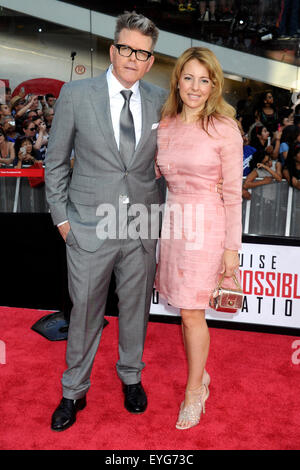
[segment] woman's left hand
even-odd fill
[[[235,273],[235,272],[239,270],[239,259],[238,252],[237,250],[233,250],[225,249],[224,252],[223,256],[222,269],[221,273],[223,274],[225,270],[225,277],[232,277]]]

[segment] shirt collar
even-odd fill
[[[107,79],[109,94],[110,98],[114,97],[120,93],[121,91],[125,89],[125,88],[118,80],[112,72],[113,67],[112,64],[111,64],[107,71]],[[140,93],[139,92],[139,81],[136,81],[130,89],[133,93],[132,98],[138,98]]]

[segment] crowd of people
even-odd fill
[[[24,165],[30,165],[38,161],[42,162],[45,158],[52,121],[54,116],[55,98],[53,94],[49,93],[44,96],[29,94],[26,97],[24,89],[17,95],[12,97],[11,89],[6,86],[5,95],[5,103],[0,103],[0,166],[20,168]]]
[[[240,100],[237,105],[237,116],[244,143],[244,150],[243,175],[245,179],[243,187],[243,196],[246,200],[251,198],[251,194],[248,189],[286,179],[293,188],[300,189],[300,93],[296,102],[292,107],[286,106],[278,109],[274,103],[272,92],[268,91],[261,95],[260,104],[254,108],[250,95],[248,100]],[[49,93],[44,96],[30,95],[22,97],[22,92],[16,96],[12,97],[10,88],[6,88],[6,102],[0,105],[0,166],[20,168],[24,165],[30,165],[37,161],[44,161],[46,153],[51,126],[55,111],[55,104],[56,100],[53,94]]]
[[[249,0],[244,2],[237,0],[148,0],[148,3],[155,3],[168,8],[172,8],[183,14],[192,14],[196,17],[198,22],[209,23],[227,22],[231,24],[231,28],[242,31],[246,30],[260,32],[258,33],[276,32],[275,37],[286,40],[299,37],[299,0]]]
[[[244,150],[243,173],[245,179],[243,187],[243,198],[250,199],[251,195],[248,190],[255,187],[272,183],[274,180],[281,181],[284,177],[293,188],[300,189],[300,173],[299,169],[300,153],[300,104],[298,101],[291,107],[286,106],[279,109],[275,106],[273,94],[269,91],[262,94],[259,106],[254,108],[250,100],[243,100],[239,102],[238,109],[238,118],[244,142]]]
[[[299,9],[298,0],[286,0],[282,1],[272,0],[265,0],[241,2],[240,0],[201,0],[197,1],[191,0],[168,0],[172,5],[177,4],[179,12],[190,11],[199,11],[199,15],[198,20],[208,22],[232,22],[236,16],[244,17],[244,22],[240,23],[241,28],[250,27],[260,30],[268,26],[277,26],[280,37],[287,38],[288,34],[292,37],[298,37],[297,32],[299,25]],[[246,11],[251,16],[246,18]]]

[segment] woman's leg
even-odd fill
[[[183,338],[188,364],[188,375],[185,398],[183,407],[185,407],[199,399],[200,392],[201,394],[203,374],[209,350],[210,340],[209,332],[205,318],[205,310],[189,310],[181,309]],[[185,420],[177,422],[182,426],[188,426],[188,422],[186,418],[183,419]]]
[[[204,384],[208,387],[210,384],[210,382],[211,380],[209,375],[205,368],[204,367],[204,371],[202,377],[202,384]],[[181,325],[182,331],[182,335],[184,347],[185,351],[186,349],[185,330],[183,323],[182,321]]]
[[[184,342],[188,364],[188,371],[187,390],[193,390],[199,388],[202,384],[202,378],[208,354],[210,341],[209,331],[207,325],[205,317],[205,310],[187,310],[181,309],[182,322],[182,326]]]

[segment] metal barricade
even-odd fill
[[[14,212],[14,204],[16,189],[16,178],[0,178],[0,212]]]
[[[291,211],[290,232],[290,236],[300,238],[300,191],[298,191],[294,189],[293,192],[292,206]]]
[[[250,189],[251,199],[248,200],[244,199],[242,206],[242,219],[243,233],[260,236],[290,236],[300,238],[300,191],[293,188],[288,185],[287,181],[284,180],[280,182],[276,182]],[[16,178],[8,177],[0,178],[0,212],[23,212],[32,213],[36,212],[41,213],[49,212],[49,208],[46,200],[44,185],[32,188],[29,184],[28,178],[24,177]]]
[[[45,191],[45,185],[40,186],[32,188],[29,183],[27,178],[20,178],[20,185],[19,192],[18,205],[17,212],[26,212],[28,213],[37,212],[41,213],[48,212],[49,208],[46,200]]]
[[[244,232],[253,235],[268,235],[285,236],[289,189],[288,183],[285,181],[279,183],[275,181],[275,182],[257,187],[251,190],[251,200],[247,201],[248,209],[248,228],[243,224]]]
[[[21,213],[42,213],[49,212],[49,208],[46,200],[45,191],[45,184],[35,187],[31,187],[27,176],[18,176],[17,172],[21,173],[23,169],[28,170],[31,166],[24,166],[19,171],[10,166],[2,167],[0,176],[0,212]],[[9,176],[10,169],[15,176]]]

